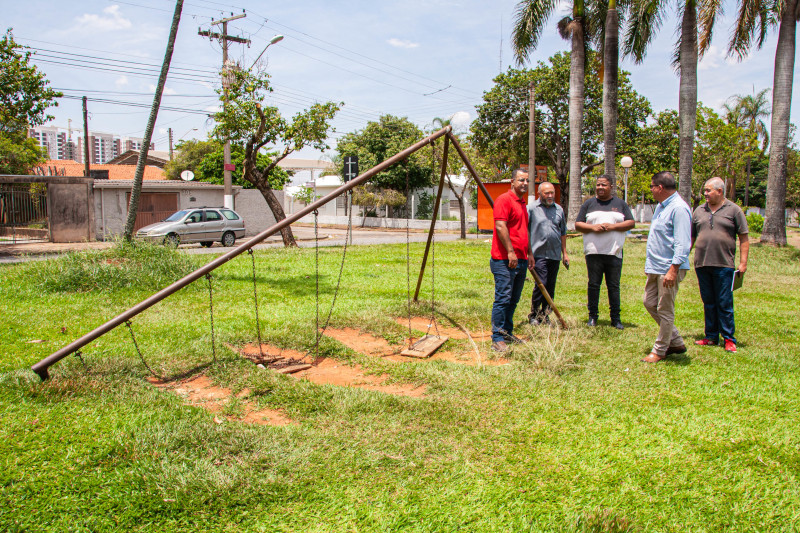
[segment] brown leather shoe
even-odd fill
[[[508,347],[506,343],[503,341],[492,342],[492,349],[497,352],[504,352],[508,351]]]
[[[665,359],[667,357],[665,356],[660,356],[654,352],[651,352],[649,355],[644,358],[641,359],[642,362],[651,363],[656,363]]]
[[[666,350],[665,355],[680,354],[684,354],[687,350],[685,345],[680,345],[673,347],[671,346]]]

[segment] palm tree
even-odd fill
[[[768,0],[741,0],[728,52],[741,58],[745,57],[752,47],[760,49],[765,40],[769,27],[778,25],[778,41],[776,49],[774,68],[772,112],[770,133],[771,141],[768,172],[766,214],[761,241],[779,245],[786,245],[785,214],[786,180],[793,78],[795,55],[796,28],[800,15],[800,0],[786,0],[779,2]],[[703,34],[711,34],[705,28]]]
[[[770,89],[764,89],[758,93],[751,95],[734,95],[732,98],[736,112],[736,124],[748,130],[751,134],[755,134],[757,138],[762,139],[761,151],[764,152],[769,144],[769,135],[764,119],[770,116],[769,107],[769,101],[766,96]],[[751,160],[748,156],[746,166],[746,181],[744,205],[749,207],[749,193]],[[728,109],[727,103],[725,108]]]
[[[673,63],[680,75],[679,106],[680,139],[679,144],[679,192],[687,203],[691,203],[693,154],[697,108],[697,62],[710,45],[710,38],[716,17],[720,10],[720,1],[710,1],[702,4],[701,13],[701,22],[707,31],[707,39],[698,42],[698,5],[696,0],[679,0],[678,8],[681,13],[680,35],[676,47]],[[663,20],[668,3],[664,0],[637,0],[633,7],[630,21],[627,28],[624,50],[626,55],[632,55],[638,64],[643,61],[648,46],[652,41]]]
[[[616,0],[609,0],[604,21],[597,21],[600,28],[598,41],[602,44],[601,48],[603,57],[603,98],[602,102],[603,114],[604,163],[604,173],[610,177],[612,185],[616,182],[616,131],[618,119],[618,93],[619,31],[620,17]]]
[[[581,204],[581,147],[583,122],[585,84],[584,76],[587,39],[585,0],[573,0],[572,15],[562,18],[557,25],[562,38],[571,40],[570,71],[569,120],[570,142],[569,187],[567,198],[567,214],[569,227],[573,227]],[[521,65],[536,48],[545,23],[557,4],[554,0],[522,0],[516,8],[512,42],[517,63]]]

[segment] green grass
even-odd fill
[[[531,346],[513,353],[511,366],[473,367],[440,361],[396,364],[360,355],[331,340],[322,339],[321,352],[401,381],[428,385],[425,398],[402,398],[365,390],[316,385],[260,370],[223,345],[254,342],[252,265],[246,255],[222,266],[213,277],[217,364],[204,371],[213,381],[236,392],[249,389],[248,402],[282,410],[299,424],[283,427],[252,426],[233,421],[216,424],[212,413],[186,405],[174,393],[152,387],[124,326],[97,340],[83,351],[84,362],[72,356],[51,368],[52,380],[41,384],[29,366],[153,293],[138,283],[105,285],[87,292],[86,284],[44,287],[40,263],[0,267],[0,530],[9,531],[720,531],[794,531],[800,529],[800,453],[799,293],[800,255],[796,250],[753,246],[745,287],[736,293],[738,354],[690,346],[686,356],[652,366],[638,362],[651,348],[657,328],[642,307],[644,243],[631,240],[626,246],[622,302],[624,332],[610,329],[602,292],[600,329],[585,328],[586,271],[579,238],[569,240],[572,268],[560,273],[556,300],[571,326],[567,331],[531,330]],[[393,319],[406,313],[405,245],[350,248],[332,325],[363,328],[389,339],[401,339],[405,331]],[[315,287],[314,250],[273,250],[256,253],[259,308],[265,342],[307,350],[314,345]],[[136,338],[149,364],[159,372],[175,374],[211,360],[207,281],[202,280],[132,320]],[[469,241],[435,245],[436,308],[474,332],[488,328],[493,289],[488,243]],[[693,272],[680,287],[676,322],[688,343],[703,334],[702,306]],[[321,249],[320,314],[324,319],[336,285],[341,249]],[[415,313],[430,312],[430,268]],[[423,248],[412,244],[412,292]],[[523,323],[531,288],[527,286],[516,319]],[[467,341],[450,342],[451,349],[471,349]],[[186,258],[198,267],[207,256]],[[164,286],[181,273],[161,279]]]

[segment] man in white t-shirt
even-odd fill
[[[602,175],[597,178],[596,187],[596,196],[588,199],[581,207],[576,220],[575,228],[584,234],[584,250],[588,274],[588,308],[589,316],[588,325],[592,327],[597,326],[600,288],[605,275],[606,286],[608,291],[611,325],[619,330],[624,329],[620,315],[620,283],[623,260],[623,248],[627,232],[636,226],[630,208],[624,201],[614,195],[610,178],[606,175]]]

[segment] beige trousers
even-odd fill
[[[684,345],[683,339],[674,325],[674,315],[675,303],[680,283],[686,275],[687,270],[679,270],[675,284],[668,289],[663,286],[664,275],[648,274],[643,298],[644,306],[659,326],[659,332],[653,347],[653,352],[660,356],[664,356],[669,347],[676,347]]]

